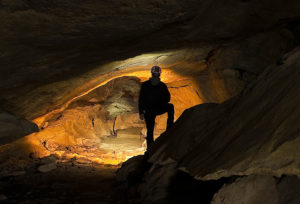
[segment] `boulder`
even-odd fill
[[[41,159],[40,163],[43,164],[47,164],[56,162],[58,160],[57,157],[53,156],[55,155],[51,155],[46,157],[41,158]]]
[[[279,198],[276,186],[276,180],[271,176],[259,176],[251,175],[251,176],[239,178],[234,183],[230,184],[226,184],[220,189],[218,193],[215,194],[211,203],[214,204],[241,204],[239,203],[248,204],[267,204],[265,203],[279,204]]]
[[[32,133],[40,131],[39,130],[37,126],[37,125],[27,120],[17,116],[9,113],[5,111],[0,110],[0,145],[6,144],[12,142],[16,140]]]
[[[263,204],[267,203],[278,204],[294,204],[299,203],[300,199],[299,191],[300,189],[300,179],[294,176],[283,176],[280,178],[275,178],[271,176],[257,175],[251,175],[249,176],[241,177],[237,179],[231,183],[224,184],[222,188],[215,194],[211,203],[214,204],[237,204],[241,203],[248,204]]]
[[[57,166],[56,162],[52,162],[52,163],[45,164],[38,167],[38,171],[42,173],[46,173],[51,171],[57,168]]]
[[[139,156],[132,157],[122,164],[122,168],[118,169],[116,176],[117,181],[121,182],[126,183],[126,186],[128,186],[128,183],[126,182],[132,182],[129,180],[136,178],[138,177],[136,176],[143,174],[144,172],[144,167],[145,159],[143,155],[139,155]]]
[[[150,169],[145,173],[141,182],[140,183],[138,190],[140,197],[141,200],[146,203],[165,203],[168,197],[169,193],[170,184],[173,178],[179,170],[175,167],[178,165],[174,162],[161,166],[163,165],[152,165]]]

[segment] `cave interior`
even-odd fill
[[[0,34],[0,202],[7,203],[168,203],[259,204],[292,204],[300,203],[300,70],[300,3],[296,0],[287,1],[279,0],[231,0],[226,2],[187,0],[125,0],[102,1],[54,0],[0,0],[1,29]],[[154,133],[155,143],[147,148],[146,141],[147,129],[144,121],[139,118],[138,103],[141,85],[151,77],[150,69],[154,66],[162,67],[161,80],[167,85],[175,111],[175,124],[166,131],[167,113],[156,117]]]

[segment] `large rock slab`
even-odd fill
[[[294,176],[284,176],[280,178],[275,178],[271,176],[253,175],[242,177],[237,179],[232,183],[227,183],[215,194],[211,203],[214,204],[237,204],[241,203],[246,204],[263,204],[267,203],[278,204],[294,204],[299,203],[300,199],[299,193],[300,183],[300,179]]]
[[[279,198],[276,186],[276,180],[271,176],[248,176],[250,177],[241,178],[237,179],[233,184],[224,185],[214,197],[211,203],[214,204],[237,204],[241,203],[246,204],[264,204],[266,203],[279,204]]]
[[[38,167],[38,171],[42,173],[46,173],[51,171],[57,168],[56,162],[52,162],[54,163],[45,164]]]
[[[36,124],[33,123],[27,120],[9,113],[4,111],[0,110],[0,145],[4,144],[9,143],[34,132],[38,132],[39,130]]]

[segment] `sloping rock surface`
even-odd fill
[[[27,120],[9,113],[4,111],[0,111],[0,145],[8,143],[18,139],[31,133],[39,131],[38,127],[33,123]]]
[[[284,176],[283,178],[277,179],[271,176],[263,176],[253,175],[245,177],[239,178],[231,184],[226,184],[215,194],[211,204],[237,204],[241,203],[250,204],[263,204],[267,203],[278,204],[295,204],[300,202],[299,190],[300,186],[300,179],[296,177],[288,176]]]

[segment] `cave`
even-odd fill
[[[300,60],[300,3],[296,0],[287,1],[279,0],[232,0],[224,2],[209,0],[205,1],[189,0],[115,0],[111,1],[43,0],[0,0],[1,31],[0,36],[0,202],[7,203],[205,203],[287,204],[299,203],[300,178]],[[168,88],[175,111],[173,127],[167,129],[167,114],[156,116],[153,145],[146,147],[147,129],[144,121],[140,119],[138,107],[141,85],[151,77],[151,69],[154,65],[162,68],[160,79]]]

